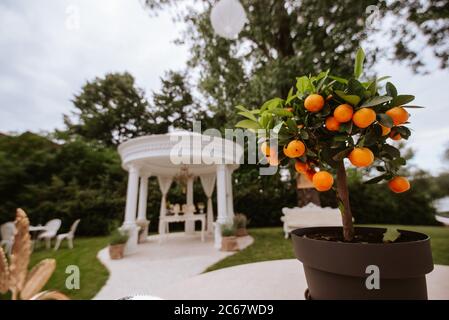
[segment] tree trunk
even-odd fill
[[[321,204],[319,194],[316,190],[312,188],[308,189],[303,189],[297,188],[297,201],[298,207],[303,207],[309,203],[313,203],[317,205],[317,206],[321,206]],[[297,185],[299,184],[300,174],[297,174]]]
[[[350,206],[349,195],[346,172],[343,160],[338,164],[337,175],[337,194],[339,202],[339,207],[342,213],[343,229],[344,240],[349,242],[353,240],[354,234],[353,219]]]

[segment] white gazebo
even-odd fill
[[[122,229],[127,230],[130,237],[126,249],[129,254],[136,249],[138,238],[138,228],[148,226],[147,213],[147,206],[148,186],[148,179],[153,176],[157,178],[162,196],[159,216],[160,221],[158,230],[161,238],[167,231],[165,223],[169,218],[167,214],[167,194],[173,181],[182,178],[186,183],[186,206],[194,205],[193,187],[194,179],[199,177],[204,191],[208,199],[206,214],[202,222],[207,233],[212,233],[215,224],[215,247],[219,248],[221,244],[221,225],[231,222],[234,215],[233,207],[232,172],[237,169],[244,151],[240,145],[228,140],[215,136],[202,135],[198,133],[188,132],[174,132],[169,134],[157,135],[152,135],[131,139],[121,144],[118,148],[122,161],[122,167],[129,172],[124,223]],[[193,233],[195,218],[200,215],[196,214],[185,220],[185,233]],[[214,224],[214,215],[211,197],[217,185],[217,217]]]

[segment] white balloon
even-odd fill
[[[220,36],[229,39],[235,39],[242,30],[247,20],[246,13],[241,3],[237,0],[221,0],[216,3],[212,9],[210,19],[215,32]]]

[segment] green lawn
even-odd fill
[[[293,250],[291,240],[284,239],[282,228],[259,228],[257,229],[249,229],[250,235],[254,237],[254,243],[247,248],[233,255],[222,260],[208,268],[206,272],[237,265],[263,261],[282,259],[290,259],[294,258]],[[434,261],[434,263],[439,264],[449,265],[449,228],[441,227],[411,226],[395,226],[395,227],[408,230],[422,232],[430,236]]]
[[[42,244],[34,251],[31,257],[30,266],[33,266],[43,259],[48,258],[52,258],[56,259],[57,266],[55,271],[44,289],[51,289],[58,290],[66,294],[72,299],[92,299],[98,291],[102,288],[108,278],[109,274],[108,270],[104,267],[96,257],[99,250],[108,245],[108,237],[96,237],[94,238],[76,238],[74,242],[74,249],[68,249],[65,240],[62,246],[58,251],[48,250],[44,249]],[[65,272],[68,265],[75,265],[79,267],[80,271],[80,290],[68,290],[65,286],[65,281],[68,276]]]
[[[57,268],[47,285],[45,289],[56,289],[66,294],[72,299],[92,299],[105,283],[108,278],[108,271],[98,260],[96,256],[99,250],[105,247],[108,243],[108,237],[97,237],[95,238],[76,238],[75,243],[75,248],[71,250],[67,248],[65,242],[61,249],[56,252],[39,248],[32,255],[30,266],[34,265],[41,260],[47,258],[56,258]],[[258,228],[249,230],[255,241],[251,246],[209,267],[206,272],[232,266],[249,263],[262,261],[294,258],[291,240],[285,240],[282,228]],[[431,238],[434,261],[437,264],[449,265],[449,228],[441,227],[433,227],[399,226],[399,228],[422,232],[428,234]],[[68,275],[65,271],[68,265],[79,265],[81,276],[80,290],[69,290],[65,288],[65,281]]]

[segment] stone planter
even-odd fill
[[[239,250],[236,236],[231,236],[229,237],[223,237],[222,239],[222,243],[221,250],[224,251],[235,251]]]
[[[247,229],[245,228],[240,228],[236,229],[236,236],[239,237],[247,236],[248,234]]]
[[[124,255],[125,245],[126,244],[120,244],[116,245],[110,245],[109,248],[109,254],[111,259],[113,260],[122,259]]]
[[[371,243],[318,240],[315,236],[318,234],[331,239],[336,235],[342,233],[342,227],[314,227],[297,229],[292,232],[292,237],[295,255],[303,264],[308,286],[308,298],[317,299],[427,299],[426,279],[425,275],[433,271],[433,263],[429,236],[415,232],[400,230],[401,236],[395,243],[382,243],[382,235],[386,230],[381,228],[355,227],[355,235],[380,239]],[[373,283],[376,283],[376,275],[378,285],[373,287]]]

